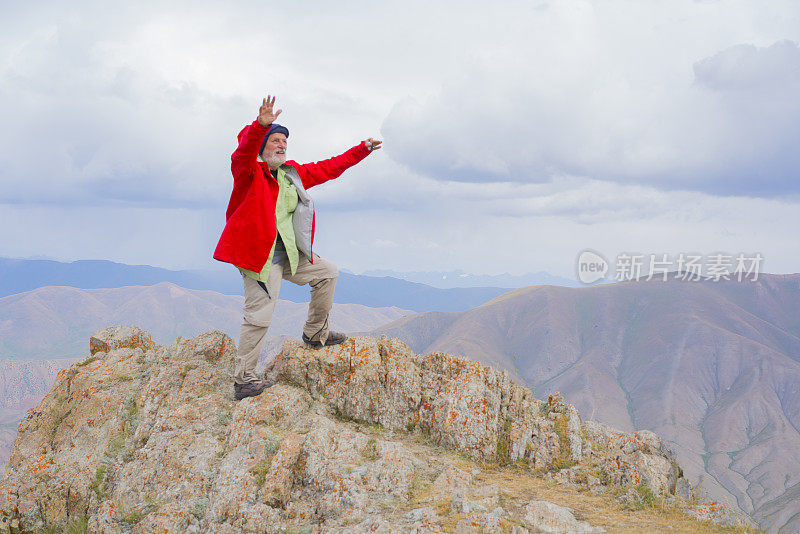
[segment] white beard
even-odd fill
[[[269,165],[270,170],[274,170],[278,169],[281,165],[285,163],[286,159],[286,153],[282,154],[274,154],[265,158],[262,155],[262,159]]]

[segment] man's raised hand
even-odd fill
[[[259,110],[258,121],[260,125],[265,127],[270,125],[275,121],[282,111],[282,108],[273,113],[273,108],[276,98],[268,95],[263,101]]]
[[[368,138],[368,139],[364,141],[364,142],[366,146],[370,151],[380,149],[381,147],[382,141],[373,139],[374,138]]]

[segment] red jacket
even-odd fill
[[[215,259],[259,273],[266,263],[277,233],[275,211],[279,187],[266,162],[259,162],[257,158],[267,128],[255,121],[246,127],[238,134],[239,145],[232,155],[233,189],[226,214],[226,224],[213,255]],[[290,160],[285,163],[296,169],[306,189],[338,177],[348,168],[365,158],[370,152],[363,142],[338,156],[314,163],[302,164]],[[312,226],[312,245],[314,231]]]

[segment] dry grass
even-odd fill
[[[610,495],[595,495],[588,492],[569,488],[535,476],[524,468],[503,468],[484,471],[476,477],[475,484],[497,484],[507,494],[505,510],[510,511],[519,510],[532,499],[540,499],[571,508],[579,520],[587,521],[594,526],[602,526],[610,533],[616,532],[635,533],[669,532],[674,533],[700,533],[745,532],[745,530],[726,528],[692,520],[682,513],[679,508],[659,499],[652,508],[636,511],[629,510]]]
[[[365,460],[372,461],[376,460],[378,456],[376,447],[377,443],[375,438],[370,438],[365,449],[361,451],[361,455]]]
[[[660,532],[702,534],[740,532],[750,532],[742,528],[727,528],[693,520],[684,514],[678,507],[667,502],[663,499],[656,499],[653,506],[640,510],[632,510],[616,500],[612,494],[596,495],[587,490],[570,488],[536,475],[526,467],[513,465],[504,466],[496,462],[477,462],[453,450],[434,445],[423,436],[412,434],[401,440],[416,457],[426,458],[439,469],[420,473],[414,484],[414,490],[408,503],[398,508],[394,515],[398,517],[409,510],[421,507],[432,507],[437,513],[444,531],[452,532],[459,520],[465,518],[466,514],[454,514],[449,511],[452,498],[433,492],[430,484],[444,465],[449,464],[465,471],[481,469],[472,484],[473,488],[495,484],[501,489],[499,505],[517,517],[524,516],[523,507],[532,500],[540,499],[571,508],[577,519],[588,522],[594,526],[602,526],[608,533],[647,533]],[[504,521],[504,529],[513,527],[514,522]]]

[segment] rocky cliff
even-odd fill
[[[542,401],[510,380],[508,374],[470,360],[441,353],[417,355],[395,339],[354,338],[339,346],[314,351],[289,340],[268,372],[278,383],[258,397],[235,402],[232,397],[232,365],[236,347],[228,336],[215,330],[168,346],[156,346],[148,333],[133,327],[111,327],[91,337],[89,358],[61,371],[51,392],[25,415],[0,487],[0,533],[62,528],[93,532],[483,532],[722,531],[705,519],[734,523],[741,521],[716,503],[700,503],[668,449],[651,432],[624,433],[581,418],[558,394]]]
[[[627,431],[650,429],[674,449],[686,477],[719,500],[727,501],[753,517],[767,533],[800,533],[800,394],[800,275],[762,275],[756,280],[685,281],[677,279],[630,282],[578,288],[532,287],[515,290],[472,310],[454,314],[432,312],[404,318],[370,333],[400,339],[416,352],[442,351],[465,356],[505,370],[543,398],[559,390],[585,416]]]
[[[62,358],[58,359],[24,361],[0,361],[0,468],[4,468],[9,457],[19,425],[20,420],[29,409],[37,405],[52,386],[59,371],[75,362],[77,358]]]

